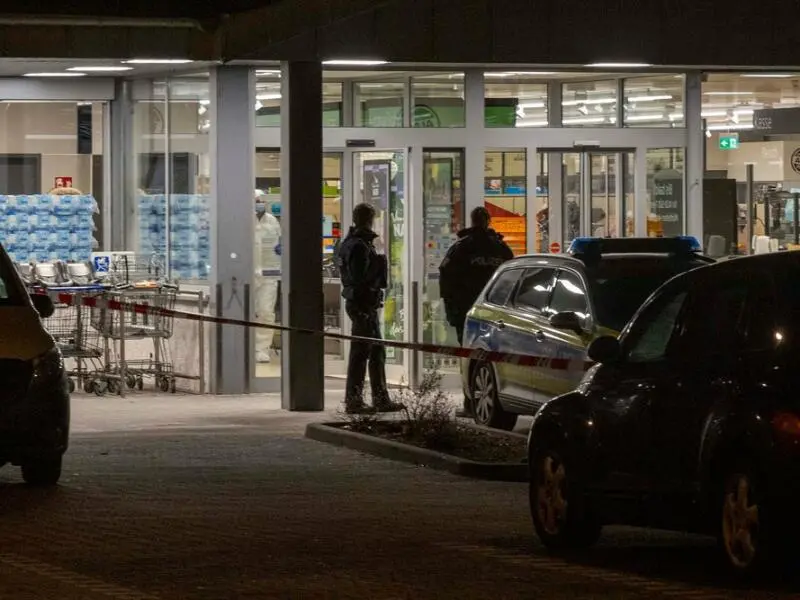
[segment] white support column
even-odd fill
[[[536,247],[537,219],[536,221],[537,184],[539,163],[536,146],[528,146],[526,149],[526,173],[527,177],[526,186],[526,253],[531,253],[540,252]],[[548,251],[545,247],[542,251]]]
[[[565,206],[565,196],[563,188],[564,178],[563,154],[560,152],[547,152],[548,168],[548,221],[549,239],[550,245],[558,244],[562,252],[566,250],[564,246],[563,239]]]
[[[465,150],[465,216],[465,224],[469,225],[469,213],[475,208],[484,205],[484,188],[485,150],[483,142],[483,133],[485,126],[484,74],[482,69],[470,69],[465,72],[465,91],[467,142]]]
[[[322,236],[322,207],[321,194],[322,166],[322,74],[320,62],[282,62],[281,146],[282,290],[282,325],[314,331],[323,331],[323,295],[321,242]],[[290,331],[282,335],[282,408],[296,411],[324,411],[324,338]]]
[[[647,219],[650,212],[650,204],[648,199],[647,178],[647,147],[638,147],[635,154],[634,167],[634,237],[647,237]]]
[[[686,189],[685,216],[685,233],[694,236],[703,243],[703,180],[705,168],[704,162],[706,141],[701,112],[702,108],[702,74],[698,72],[686,74],[685,115],[687,131],[687,143],[685,159],[685,183]]]
[[[212,69],[210,79],[212,124],[210,133],[212,246],[211,295],[215,313],[225,318],[244,319],[253,315],[245,305],[245,287],[252,285],[254,270],[253,250],[254,230],[254,184],[255,78],[251,68],[243,66],[221,66]],[[219,394],[244,394],[249,388],[250,349],[244,329],[240,327],[224,326],[212,329],[211,360],[214,391]]]

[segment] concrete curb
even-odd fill
[[[310,439],[344,447],[392,460],[402,461],[452,473],[453,474],[476,479],[513,482],[528,482],[528,465],[524,463],[488,463],[469,460],[402,443],[342,429],[340,425],[328,423],[312,423],[306,426],[305,436]]]

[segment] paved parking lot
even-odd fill
[[[320,415],[282,413],[275,397],[238,398],[140,397],[125,398],[75,398],[75,432],[62,486],[49,492],[22,487],[15,469],[0,470],[0,512],[4,543],[0,553],[0,598],[92,599],[363,598],[375,599],[596,598],[796,598],[797,582],[754,591],[730,589],[712,563],[712,542],[702,538],[621,528],[610,529],[601,547],[583,556],[566,559],[549,557],[534,541],[527,512],[525,485],[466,480],[416,467],[386,461],[303,439],[302,426]]]

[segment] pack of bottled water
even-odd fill
[[[139,197],[137,214],[138,218],[139,250],[142,254],[169,255],[170,276],[174,279],[189,280],[202,280],[208,277],[211,247],[209,209],[209,196],[200,194],[171,194],[168,201],[166,195],[144,195]]]
[[[97,243],[95,236],[94,215],[98,213],[98,205],[92,195],[60,195],[41,194],[37,195],[0,195],[0,230],[3,234],[3,243],[12,260],[19,263],[83,262],[88,261]]]

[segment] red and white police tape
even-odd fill
[[[73,306],[78,304],[93,308],[127,312],[132,314],[153,315],[207,323],[257,328],[319,336],[335,339],[376,343],[389,347],[411,350],[488,362],[500,362],[533,367],[572,371],[583,371],[589,368],[592,363],[580,360],[539,356],[441,345],[369,338],[314,330],[221,317],[158,307],[142,303],[131,303],[94,295],[89,296],[62,292],[50,295],[60,304]]]

